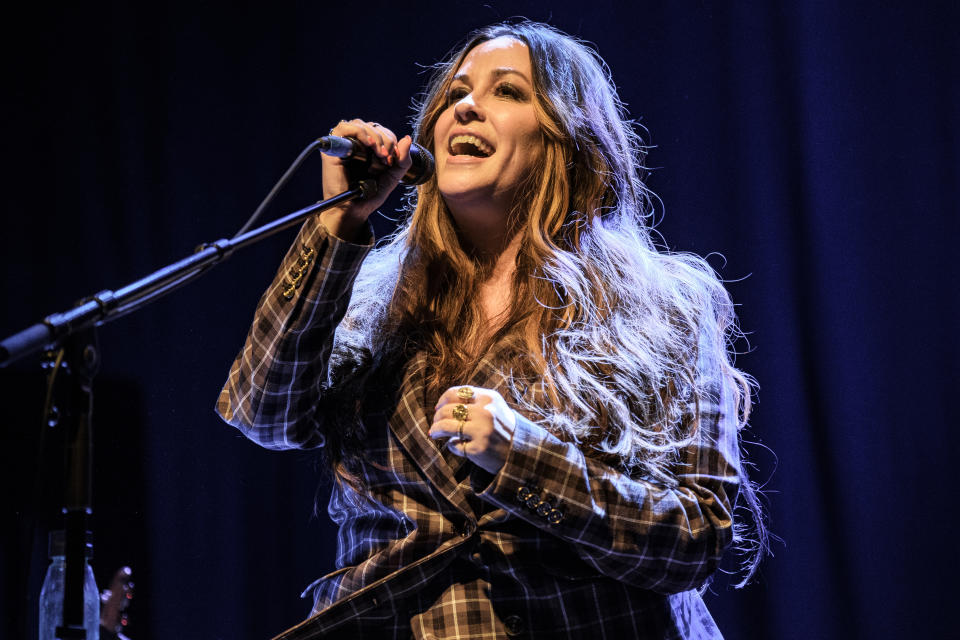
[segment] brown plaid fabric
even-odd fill
[[[494,477],[446,451],[427,435],[433,412],[424,395],[425,357],[418,353],[403,366],[378,378],[373,400],[358,408],[369,440],[362,476],[364,496],[341,484],[333,488],[328,511],[339,527],[336,571],[307,588],[315,603],[313,616],[277,637],[285,639],[332,638],[717,638],[721,636],[696,590],[713,571],[732,536],[732,510],[739,484],[735,411],[718,381],[713,402],[702,406],[698,438],[678,459],[679,487],[669,488],[626,476],[594,460],[521,415],[504,468]],[[352,283],[371,245],[353,245],[329,235],[317,221],[306,223],[258,308],[246,342],[234,364],[216,407],[221,416],[255,442],[272,449],[318,447],[324,443],[326,393],[335,386],[327,376],[347,331],[336,329],[347,311]],[[493,349],[466,384],[495,389],[510,398]],[[701,361],[701,375],[719,378],[719,368]]]

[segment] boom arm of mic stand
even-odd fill
[[[92,384],[99,360],[94,328],[146,305],[179,287],[196,279],[214,264],[225,260],[237,249],[253,244],[301,221],[312,214],[351,200],[371,196],[378,189],[375,180],[369,179],[338,195],[280,218],[249,232],[203,245],[191,256],[169,265],[116,291],[104,290],[82,301],[70,311],[52,314],[38,323],[0,342],[0,367],[51,345],[61,348],[56,363],[70,373],[70,389],[54,394],[55,389],[48,389],[48,399],[56,395],[66,400],[67,428],[65,446],[66,477],[68,484],[65,494],[66,552],[66,568],[62,623],[54,631],[58,638],[85,638],[83,600],[83,572],[84,540],[92,503]],[[51,385],[57,377],[54,370],[50,377]]]
[[[234,251],[256,243],[304,220],[310,215],[352,200],[368,198],[376,193],[377,185],[375,179],[366,179],[341,194],[289,214],[235,237],[204,244],[193,255],[173,263],[115,291],[105,290],[86,298],[69,311],[49,315],[43,321],[6,338],[0,344],[0,368],[61,341],[67,336],[87,328],[99,326],[133,311],[196,279],[210,267],[229,258]]]

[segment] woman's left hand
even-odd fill
[[[435,439],[451,437],[447,445],[453,453],[464,456],[490,473],[496,474],[504,464],[516,426],[516,413],[509,407],[500,394],[493,390],[468,386],[458,386],[450,388],[442,394],[438,402],[429,435]]]

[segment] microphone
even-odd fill
[[[362,144],[354,138],[328,135],[318,139],[319,149],[324,154],[340,158],[358,161],[364,163],[369,167],[375,163],[379,165],[369,147]],[[405,175],[401,178],[400,182],[409,185],[416,185],[424,183],[433,175],[435,167],[434,159],[431,153],[420,145],[413,143],[410,149],[412,165]]]

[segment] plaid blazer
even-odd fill
[[[683,451],[678,466],[679,487],[669,488],[627,476],[597,461],[520,414],[506,463],[494,476],[449,453],[427,435],[433,410],[425,404],[425,357],[419,353],[381,379],[371,401],[357,409],[367,431],[369,459],[362,470],[363,496],[339,483],[332,491],[328,513],[339,526],[336,571],[310,585],[315,604],[312,617],[278,636],[285,640],[323,638],[720,638],[719,631],[696,590],[714,570],[732,538],[732,508],[739,486],[736,411],[719,382],[712,402],[701,403],[701,424],[696,441]],[[342,331],[335,331],[347,311],[354,278],[371,247],[340,241],[312,219],[303,228],[258,306],[247,340],[231,369],[217,405],[218,413],[252,440],[272,450],[323,446],[331,358],[336,360]],[[509,402],[512,393],[498,367],[495,347],[465,384],[497,390]],[[719,378],[719,368],[701,362],[701,374]]]

